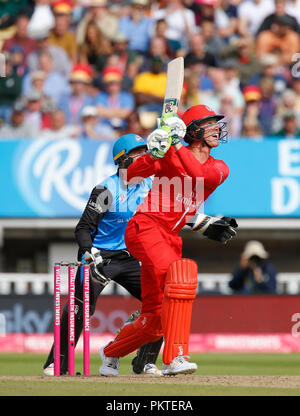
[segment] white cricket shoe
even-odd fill
[[[161,370],[159,370],[155,364],[149,363],[145,365],[143,370],[142,373],[135,373],[132,369],[132,375],[140,375],[155,376],[159,377],[163,375],[162,374]]]
[[[99,369],[100,374],[103,376],[118,376],[118,370],[120,365],[118,357],[106,357],[104,351],[105,346],[100,349],[100,356],[102,360],[102,365]]]
[[[43,370],[43,375],[48,376],[54,376],[54,363],[51,363],[50,365]]]
[[[196,363],[192,363],[188,361],[189,356],[178,356],[173,359],[173,361],[169,364],[171,365],[167,365],[163,364],[162,373],[162,375],[168,375],[185,374],[189,374],[194,373],[197,369],[198,368]]]

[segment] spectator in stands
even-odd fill
[[[296,138],[300,139],[300,126],[298,122],[297,121],[296,114],[290,110],[288,110],[283,116],[283,128],[276,132],[271,135],[274,137],[279,137],[292,139]]]
[[[6,62],[5,69],[5,77],[0,77],[0,116],[1,124],[9,121],[11,116],[12,110],[12,106],[20,95],[21,94],[22,86],[21,78],[19,77],[13,69],[11,58],[11,54],[5,53]]]
[[[215,7],[217,3],[217,0],[195,0],[190,7],[194,12],[196,24],[197,26],[201,26],[204,20],[211,21],[215,24]]]
[[[34,128],[38,135],[44,128],[49,127],[50,123],[50,115],[49,111],[52,109],[47,108],[43,108],[43,103],[42,94],[36,90],[32,90],[24,97],[25,111],[25,120],[29,122]]]
[[[54,111],[55,107],[55,103],[52,97],[46,94],[48,93],[44,91],[48,89],[45,88],[45,82],[47,78],[47,73],[43,71],[39,70],[33,72],[31,77],[32,85],[32,89],[40,93],[42,102],[42,109],[43,113],[51,113]]]
[[[81,115],[81,128],[79,138],[85,139],[100,140],[115,140],[116,136],[113,128],[106,123],[100,120],[99,119],[98,111],[96,106],[87,106],[82,109]]]
[[[91,65],[94,69],[99,70],[103,65],[100,66],[98,62],[100,57],[101,62],[106,62],[108,55],[112,53],[112,47],[111,43],[107,38],[103,36],[96,22],[91,20],[86,26],[86,28],[83,41],[79,48],[79,62]]]
[[[166,34],[168,27],[168,25],[165,19],[159,19],[155,21],[155,27],[154,36],[162,37],[167,40]],[[170,51],[169,52],[170,54]]]
[[[243,119],[242,126],[241,137],[252,139],[262,139],[263,137],[263,133],[259,122],[257,117],[255,116],[248,115]]]
[[[150,71],[143,72],[137,75],[134,81],[133,90],[137,107],[143,106],[143,111],[155,111],[161,114],[163,100],[166,86],[167,74],[163,70],[163,63],[160,57],[153,57],[152,59]]]
[[[41,33],[44,33],[46,31],[50,31],[54,26],[55,22],[53,12],[51,6],[51,0],[34,0],[33,12],[30,19],[28,26],[28,32],[29,36],[35,39],[41,36]]]
[[[259,86],[262,96],[259,105],[259,111],[260,121],[263,132],[266,137],[270,135],[272,131],[273,119],[277,111],[277,103],[274,92],[274,82],[273,78],[269,77],[263,77],[260,81]]]
[[[23,103],[17,101],[14,105],[12,111],[10,122],[4,124],[0,129],[0,139],[30,139],[37,138],[39,132],[36,128],[30,121],[25,119],[25,107]]]
[[[256,59],[255,52],[255,45],[252,37],[247,36],[238,38],[233,41],[228,45],[227,45],[221,50],[220,55],[223,63],[225,59],[235,59],[235,66],[239,73],[240,83],[242,88],[248,84],[253,77],[261,71],[261,66],[260,62]]]
[[[293,55],[299,52],[300,37],[298,33],[294,32],[291,26],[290,19],[286,16],[277,16],[274,22],[269,30],[266,30],[260,33],[257,38],[257,55],[260,59],[265,53],[276,53],[278,57],[280,64],[287,65],[291,65]]]
[[[260,101],[262,97],[262,95],[261,91],[258,86],[254,85],[248,85],[250,86],[246,86],[243,90],[243,94],[245,102],[245,107],[243,117],[243,119],[247,119],[246,118],[251,120],[256,119],[259,124],[260,114]]]
[[[126,91],[122,90],[123,75],[121,71],[118,67],[106,67],[102,74],[102,80],[105,90],[100,92],[98,96],[94,100],[97,107],[99,116],[110,126],[115,129],[120,129],[124,128],[126,124],[125,120],[134,108],[135,104],[133,95]]]
[[[237,12],[238,16],[238,30],[241,36],[245,36],[250,35],[255,36],[259,27],[263,21],[269,14],[273,12],[274,8],[273,0],[246,0],[239,3]]]
[[[204,42],[206,51],[214,56],[218,63],[218,67],[220,64],[220,53],[226,45],[226,43],[217,33],[214,22],[213,20],[206,19],[202,21],[201,26],[201,33],[203,37]]]
[[[284,116],[288,113],[294,114],[298,123],[300,120],[300,113],[297,109],[297,94],[294,90],[290,89],[286,89],[282,94],[278,100],[277,110],[274,118],[273,127],[273,132],[283,129],[284,120]]]
[[[123,74],[123,88],[128,91],[131,90],[134,78],[140,70],[140,66],[142,65],[142,60],[140,56],[136,51],[129,49],[129,39],[121,32],[116,34],[116,35],[112,40],[113,53],[118,59],[117,65],[121,70]]]
[[[153,57],[158,57],[162,60],[163,64],[163,72],[167,72],[167,66],[170,60],[169,55],[167,40],[164,37],[155,35],[151,38],[149,49],[143,59],[143,62],[140,68],[140,72],[146,72],[151,70],[152,62]]]
[[[268,30],[270,30],[272,25],[277,22],[276,21],[277,17],[281,17],[282,16],[286,17],[286,20],[290,22],[289,25],[291,29],[300,34],[300,30],[299,25],[296,18],[292,16],[289,15],[286,11],[287,0],[274,0],[275,6],[275,8],[274,12],[267,16],[263,21],[258,30],[256,35],[257,35],[263,31]]]
[[[93,74],[92,70],[89,66],[81,64],[76,64],[73,68],[70,78],[71,91],[61,96],[57,105],[57,108],[65,112],[66,116],[66,123],[69,124],[78,125],[80,122],[80,115],[83,108],[88,105],[92,105],[92,99],[88,92],[88,87],[92,82],[93,78]]]
[[[237,11],[237,7],[231,2],[227,0],[219,0],[218,2],[217,0],[214,8],[215,24],[218,35],[228,43],[232,41],[236,36],[238,26]],[[203,0],[207,2],[212,0]]]
[[[76,36],[79,47],[81,46],[84,40],[86,29],[87,24],[91,21],[95,21],[101,32],[107,39],[111,40],[118,34],[119,18],[113,13],[111,13],[106,0],[87,0],[85,4],[87,8],[85,13],[83,17],[77,26],[76,31]]]
[[[14,36],[10,38],[5,40],[2,47],[2,51],[9,51],[13,47],[17,45],[22,47],[24,51],[25,55],[25,60],[29,54],[36,48],[36,44],[35,40],[29,37],[27,32],[28,28],[29,19],[28,15],[24,14],[20,14],[16,19],[15,26],[16,30]]]
[[[63,110],[54,110],[51,114],[51,126],[48,128],[42,131],[39,137],[42,139],[65,139],[74,138],[78,136],[79,132],[79,127],[72,125],[66,125],[66,116]]]
[[[174,53],[179,54],[181,50],[188,51],[188,41],[189,37],[197,31],[196,24],[195,15],[193,11],[185,7],[183,0],[166,0],[165,7],[158,10],[153,13],[153,19],[157,21],[162,19],[166,21],[167,25],[166,36],[170,50]]]
[[[10,60],[12,65],[13,71],[21,78],[25,75],[27,71],[27,67],[25,57],[25,53],[23,47],[18,45],[16,45],[11,48],[9,52],[10,56]]]
[[[199,33],[195,33],[190,36],[189,41],[189,51],[185,57],[185,65],[188,67],[191,62],[196,58],[198,62],[202,62],[205,66],[210,67],[217,67],[217,61],[215,55],[208,52],[206,50],[203,34]]]
[[[263,77],[271,77],[274,81],[274,91],[277,98],[284,92],[287,87],[287,82],[285,78],[279,71],[281,67],[279,65],[279,61],[277,55],[273,54],[264,54],[260,60],[261,72],[257,73],[250,79],[249,84],[254,85],[252,84],[258,85],[260,81]]]
[[[210,67],[208,68],[204,65],[202,61],[197,59],[198,58],[191,58],[189,62],[188,66],[185,66],[185,74],[186,78],[193,74],[198,76],[199,80],[199,88],[204,91],[210,91],[212,92],[214,88],[212,80],[209,72],[213,72],[214,68],[215,67]]]
[[[252,241],[248,241],[242,254],[241,254],[239,267],[234,272],[232,278],[229,283],[229,287],[233,290],[235,294],[276,294],[276,280],[277,272],[273,265],[268,260],[269,255],[260,241],[250,240]]]
[[[55,20],[55,24],[49,35],[49,43],[56,46],[60,47],[64,49],[72,63],[75,64],[77,60],[77,47],[76,38],[70,26],[71,24],[71,17],[73,5],[69,0],[58,0],[52,4]]]
[[[69,78],[72,66],[71,61],[68,56],[65,50],[59,46],[53,45],[49,42],[49,31],[47,30],[43,32],[39,32],[39,34],[36,38],[36,49],[29,54],[27,58],[27,65],[30,72],[34,71],[39,69],[39,60],[40,56],[44,51],[50,54],[52,58],[53,67],[53,71],[58,72],[67,79]]]
[[[119,32],[123,33],[129,40],[129,49],[133,50],[142,55],[145,54],[149,47],[150,39],[151,18],[147,14],[149,7],[149,0],[131,0],[131,6],[129,15],[121,17],[119,21]]]
[[[43,94],[50,96],[56,105],[58,103],[62,95],[66,94],[70,91],[70,87],[68,82],[66,78],[59,73],[54,70],[53,59],[51,55],[48,51],[42,51],[39,56],[39,65],[38,67],[40,71],[43,71],[46,76],[44,81],[43,88]],[[26,94],[32,90],[33,74],[37,71],[35,71],[26,75],[23,80],[23,94]]]

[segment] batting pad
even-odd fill
[[[196,295],[197,283],[197,264],[193,261],[189,259],[181,259],[172,263],[168,271],[166,279],[162,309],[162,325],[164,333],[165,343],[163,354],[163,360],[164,364],[169,365],[175,357],[188,355],[189,338],[193,303]]]
[[[160,316],[148,313],[140,315],[138,319],[131,323],[124,326],[114,341],[107,345],[104,350],[105,355],[109,357],[122,357],[134,351],[147,343],[156,341],[162,337],[161,318]]]

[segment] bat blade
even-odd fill
[[[163,106],[163,110],[162,115],[172,112],[176,114],[178,109],[183,86],[184,76],[184,60],[182,57],[178,57],[169,62],[167,70],[167,81],[165,94]]]

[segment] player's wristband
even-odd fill
[[[180,143],[181,143],[181,141],[178,136],[179,135],[173,135],[172,138],[172,145],[176,145]]]

